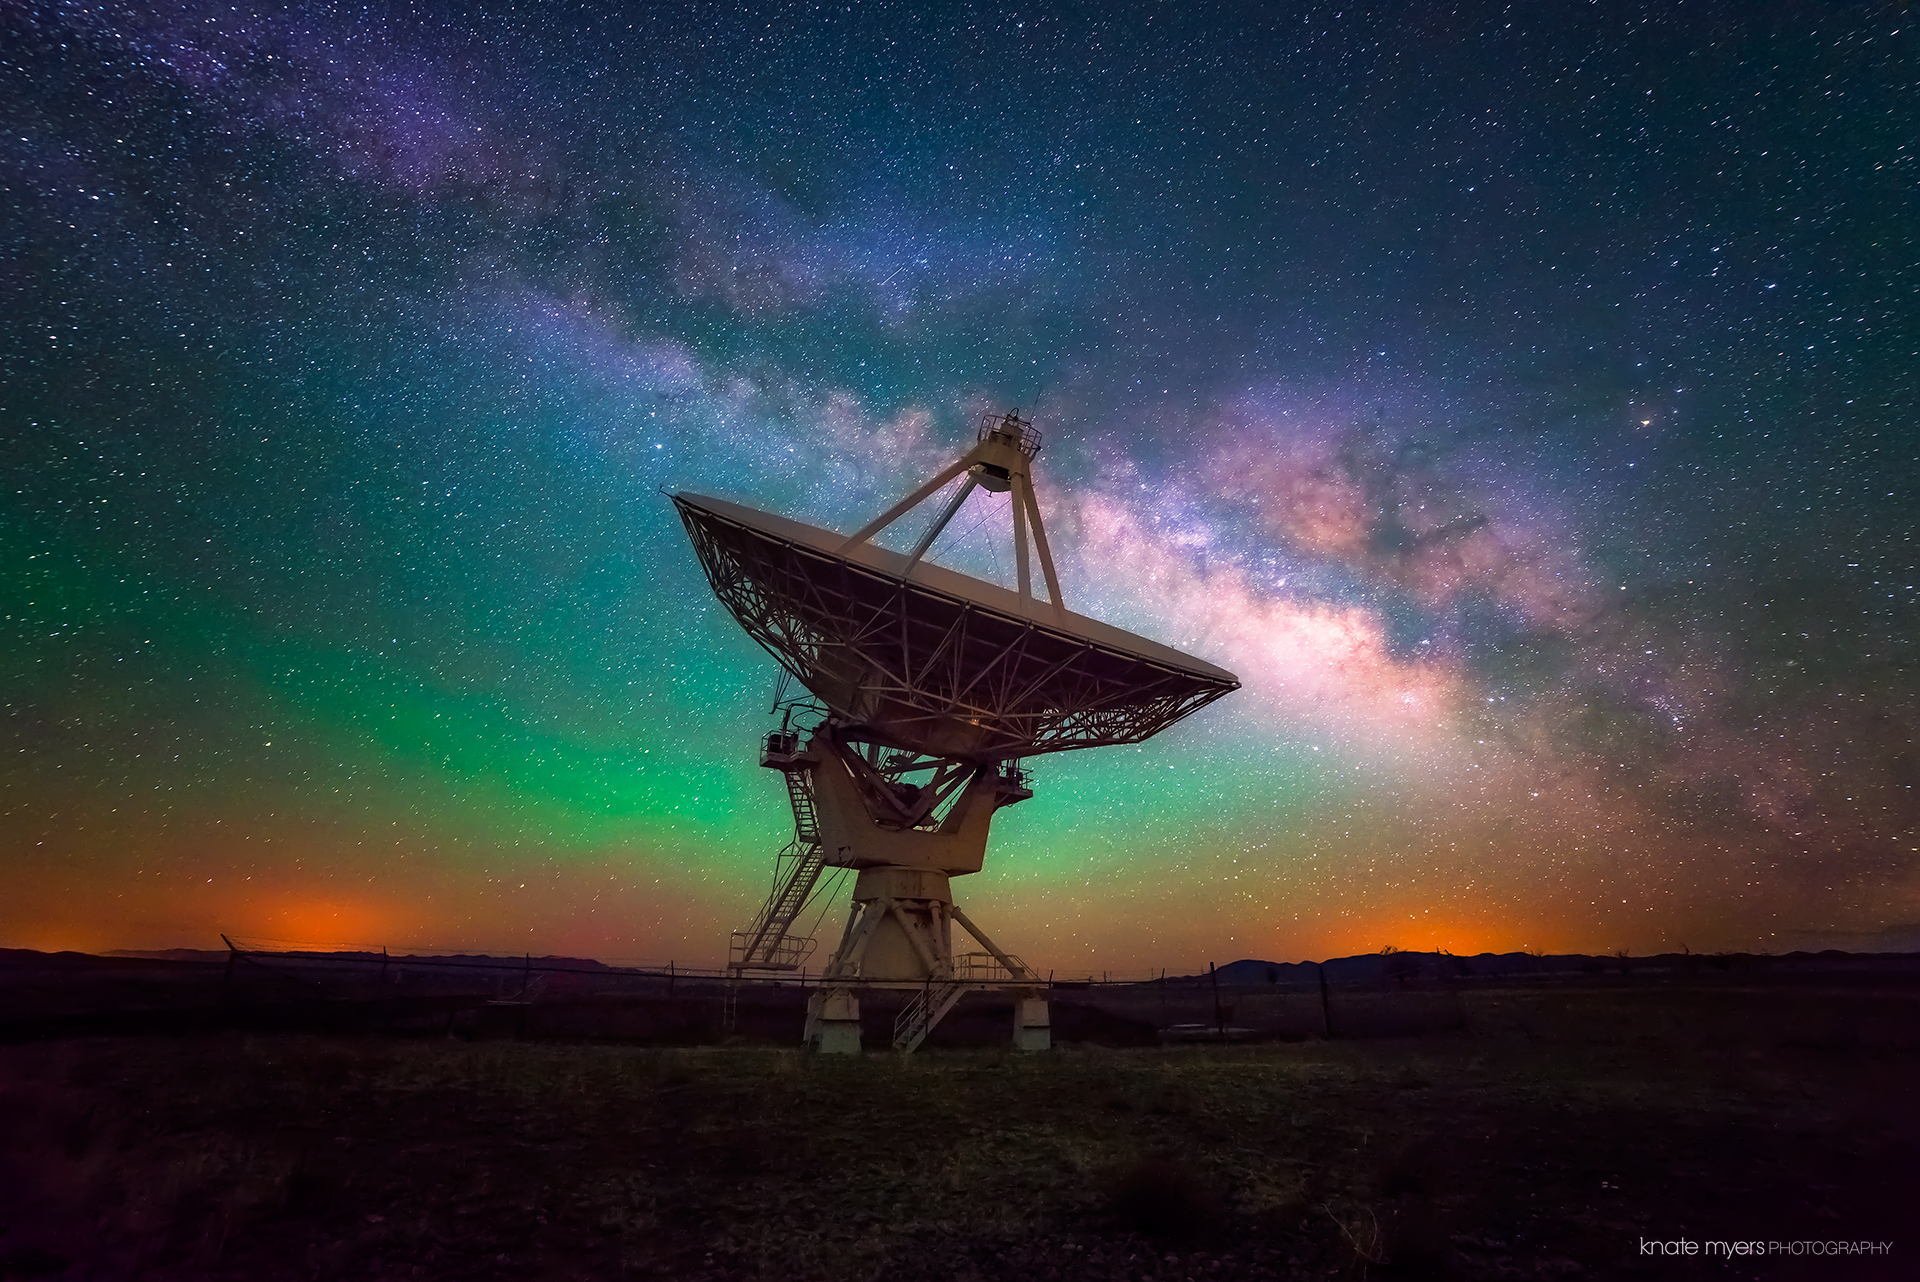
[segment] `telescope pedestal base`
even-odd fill
[[[891,990],[909,999],[896,1018],[892,1043],[901,1052],[914,1051],[966,993],[986,989],[1008,992],[1014,999],[1012,1045],[1022,1051],[1051,1049],[1050,1015],[1044,987],[1022,961],[1002,951],[952,902],[948,873],[921,868],[877,866],[860,870],[847,927],[817,990],[809,999],[804,1039],[808,1049],[825,1054],[854,1054],[861,1049],[860,992],[867,990]],[[952,951],[952,927],[956,924],[986,951],[955,958]]]
[[[806,1048],[814,1053],[856,1055],[862,1052],[860,997],[852,988],[818,990],[809,999],[803,1040]],[[1017,995],[1014,1002],[1012,1026],[1012,1048],[1019,1052],[1045,1052],[1051,1049],[1050,1006],[1044,996]]]
[[[809,999],[804,1038],[807,1049],[824,1054],[858,1054],[862,1051],[859,997],[849,989],[823,989],[812,994]]]
[[[1016,1051],[1033,1052],[1051,1050],[1050,1008],[1044,996],[1019,995],[1015,997],[1013,1020],[1013,1046]]]

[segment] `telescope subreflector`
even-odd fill
[[[983,417],[973,447],[850,536],[720,499],[681,492],[672,497],[715,594],[747,633],[819,702],[784,702],[781,727],[763,745],[762,764],[783,774],[795,818],[795,838],[780,854],[774,893],[747,929],[733,934],[732,975],[804,972],[814,942],[790,933],[826,867],[857,869],[851,916],[808,1006],[807,1040],[817,1051],[852,1052],[860,1049],[860,993],[900,989],[912,998],[896,1017],[893,1045],[912,1051],[965,993],[981,989],[1007,989],[1015,1000],[1015,1046],[1040,1050],[1051,1044],[1043,980],[1022,961],[998,947],[952,900],[950,878],[980,871],[993,812],[1031,796],[1018,760],[1043,753],[1141,742],[1238,687],[1237,678],[1212,664],[1066,608],[1030,476],[1041,438],[1017,412]],[[1012,590],[936,565],[926,555],[974,491],[1006,495],[1012,507],[1017,583]],[[880,547],[873,536],[959,480],[957,488],[910,553]],[[980,950],[953,954],[954,925],[972,937]],[[1034,596],[1031,569],[1037,559],[1048,597]]]

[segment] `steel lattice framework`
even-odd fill
[[[909,577],[841,555],[792,532],[811,529],[696,496],[680,495],[674,500],[713,590],[746,631],[860,736],[932,756],[983,761],[1142,741],[1238,687],[1230,675],[1141,640],[1139,646],[1169,655],[1169,662],[1145,656],[1088,633],[1099,626],[1055,608],[1053,624]],[[946,571],[940,583],[975,583]]]

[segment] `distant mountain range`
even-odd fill
[[[1636,956],[1510,952],[1457,955],[1444,952],[1395,951],[1337,958],[1317,963],[1240,959],[1220,965],[1212,973],[1219,983],[1235,987],[1314,984],[1323,975],[1329,983],[1370,984],[1421,979],[1487,979],[1634,972],[1705,972],[1759,968],[1920,970],[1920,953],[1868,953],[1829,950],[1778,954],[1729,953],[1725,954],[1666,953]],[[99,955],[68,952],[54,954],[0,948],[0,964],[58,961],[66,965],[120,959],[206,964],[224,962],[228,955],[225,949],[176,948],[153,950],[115,950]],[[420,954],[421,961],[518,970],[529,963],[525,955]],[[612,972],[624,969],[590,958],[544,955],[530,958],[533,968]],[[383,953],[362,951],[289,950],[276,956],[381,961]],[[1207,982],[1209,973],[1165,976],[1168,983]],[[414,954],[386,954],[388,962],[403,962]]]
[[[333,961],[357,959],[371,961],[401,962],[416,956],[442,964],[459,963],[481,966],[493,965],[505,968],[520,968],[530,963],[535,968],[613,971],[621,968],[591,959],[555,955],[536,955],[529,958],[523,955],[498,956],[485,954],[387,954],[362,950],[275,949],[272,955],[280,957],[322,957]],[[99,957],[204,963],[225,961],[229,954],[225,949],[172,948],[155,950],[110,950]],[[22,950],[0,950],[0,957],[9,952]]]
[[[1747,969],[1763,965],[1799,968],[1920,967],[1920,953],[1856,953],[1830,950],[1779,954],[1728,953],[1724,954],[1666,953],[1644,956],[1569,954],[1539,954],[1518,952],[1459,955],[1443,952],[1394,951],[1337,958],[1321,962],[1274,962],[1247,958],[1220,965],[1211,974],[1219,983],[1239,987],[1263,984],[1292,985],[1317,982],[1322,972],[1329,983],[1376,983],[1419,978],[1486,978],[1617,973],[1624,971],[1701,971]],[[1178,977],[1182,983],[1208,979],[1208,973]]]

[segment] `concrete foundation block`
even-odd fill
[[[860,1054],[862,1047],[859,998],[852,993],[843,991],[815,992],[809,999],[805,1036],[808,1049],[821,1054]]]
[[[1051,1049],[1050,1006],[1044,998],[1019,998],[1015,1000],[1014,1013],[1013,1046],[1016,1051],[1045,1051]]]

